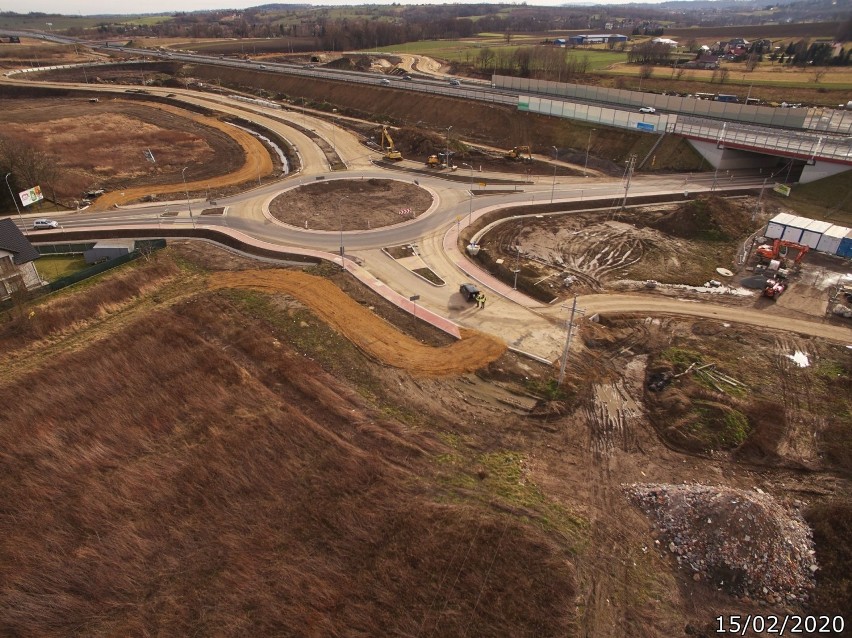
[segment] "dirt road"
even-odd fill
[[[777,330],[790,331],[832,340],[843,343],[852,344],[852,327],[837,326],[819,322],[798,319],[772,314],[769,310],[765,312],[741,307],[728,307],[720,305],[712,305],[695,301],[633,295],[607,294],[582,296],[578,298],[578,307],[584,309],[587,317],[595,313],[610,314],[657,313],[703,317],[726,322],[747,324]]]
[[[471,330],[463,330],[461,340],[447,347],[437,348],[425,345],[402,333],[353,300],[328,280],[297,271],[273,270],[221,272],[212,275],[209,285],[210,289],[237,288],[256,290],[271,294],[282,293],[292,296],[306,305],[364,352],[387,365],[421,374],[438,376],[463,374],[478,369],[499,358],[506,350],[505,344],[497,338]]]

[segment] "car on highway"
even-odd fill
[[[460,81],[456,79],[453,79],[449,81],[449,85],[452,86],[461,86],[461,82]]]
[[[389,79],[385,78],[382,78],[379,83],[382,85],[390,85],[391,83]]]
[[[403,81],[404,80],[409,80],[409,81],[413,79],[411,75],[406,74],[402,76]]]
[[[648,106],[644,106],[639,109],[640,114],[641,113],[652,114],[656,114],[656,109],[653,107]]]
[[[35,219],[32,227],[34,230],[45,229],[54,229],[59,228],[59,224],[56,220],[44,219]]]

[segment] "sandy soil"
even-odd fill
[[[455,375],[476,370],[499,358],[505,351],[505,344],[493,337],[464,329],[462,339],[448,347],[436,348],[424,345],[416,339],[403,334],[354,301],[328,280],[296,271],[276,270],[221,272],[211,276],[210,289],[233,288],[252,289],[272,294],[284,293],[299,299],[367,354],[387,365],[405,369],[415,374],[438,375]]]

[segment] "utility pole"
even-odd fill
[[[761,187],[758,199],[754,210],[752,214],[751,221],[754,222],[759,212],[763,193],[767,182],[770,177],[766,177]]]
[[[588,176],[587,171],[590,149],[592,133],[597,129],[591,129],[589,132],[589,136],[587,144],[586,155],[585,153],[584,171],[583,176],[586,177]]]
[[[564,380],[567,363],[574,323],[575,313],[585,314],[585,310],[577,310],[577,297],[575,294],[573,302],[571,313],[567,326],[567,335],[564,349],[561,360],[559,377],[558,378],[558,386],[561,386]]]
[[[625,183],[625,188],[624,197],[621,208],[624,211],[628,197],[628,193],[637,157],[636,154],[631,154],[629,158],[626,172]]]

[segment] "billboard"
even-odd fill
[[[790,196],[791,188],[785,184],[775,183],[773,190],[775,192],[785,196]]]
[[[26,207],[43,199],[43,195],[40,186],[37,185],[30,189],[20,192],[19,195],[22,205]]]

